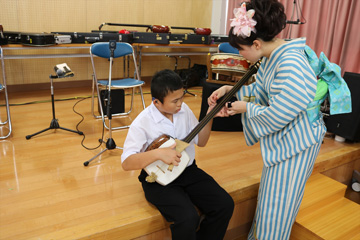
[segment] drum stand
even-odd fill
[[[113,61],[114,51],[116,47],[116,42],[111,41],[109,42],[110,52],[111,50],[110,59],[109,80],[107,88],[107,99],[105,99],[106,105],[106,113],[108,117],[109,123],[109,137],[106,142],[101,139],[99,141],[106,144],[106,148],[96,155],[89,160],[83,163],[85,165],[83,166],[88,166],[90,162],[97,158],[99,156],[103,153],[108,150],[119,149],[124,149],[120,147],[117,147],[115,142],[113,138],[112,137],[112,127],[111,122],[112,118],[111,107],[111,98],[110,100],[111,92],[111,81],[112,65]]]
[[[51,89],[51,95],[52,107],[52,111],[53,119],[51,120],[50,127],[44,129],[40,131],[30,135],[27,135],[26,138],[28,140],[32,137],[39,134],[49,130],[52,129],[60,129],[71,132],[76,133],[80,135],[83,135],[83,132],[69,129],[61,127],[60,126],[58,122],[58,119],[55,118],[55,113],[54,96],[53,83],[53,79],[60,78],[62,77],[50,75]]]

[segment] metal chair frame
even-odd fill
[[[116,46],[113,59],[123,57],[124,62],[123,66],[124,70],[124,77],[120,79],[111,80],[111,89],[132,89],[132,93],[129,111],[122,113],[111,114],[114,116],[118,116],[122,117],[127,116],[132,112],[135,93],[135,88],[139,87],[143,107],[145,110],[145,103],[143,95],[142,86],[144,82],[140,80],[140,77],[137,64],[136,58],[133,47],[130,44],[122,42],[116,42]],[[103,104],[100,97],[100,88],[104,89],[108,87],[108,83],[111,78],[111,65],[109,72],[109,80],[103,80],[99,80],[97,76],[94,58],[95,56],[110,60],[110,54],[109,43],[105,42],[99,42],[93,44],[90,48],[90,54],[93,71],[92,92],[92,96],[91,109],[93,116],[97,119],[102,119],[105,128],[114,130],[128,128],[130,125],[116,127],[112,127],[107,125],[104,118],[108,118],[104,113],[103,108]],[[133,62],[135,67],[134,78],[129,78],[129,59],[132,55]],[[98,100],[100,115],[96,115],[94,109],[95,87],[96,91]],[[126,61],[127,63],[127,78],[126,75]]]
[[[3,50],[0,46],[0,54],[2,69],[2,77],[3,81],[2,85],[0,82],[0,92],[4,92],[5,97],[6,115],[6,119],[3,123],[0,118],[0,126],[5,126],[7,125],[9,130],[7,135],[1,136],[0,135],[0,140],[3,139],[7,138],[11,135],[12,131],[12,127],[11,120],[9,103],[8,96],[6,80],[5,68],[3,52]]]

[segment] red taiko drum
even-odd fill
[[[214,72],[219,71],[227,71],[242,72],[246,72],[248,69],[250,64],[249,63],[245,58],[238,54],[220,53],[216,53],[212,55],[210,59],[211,67]]]

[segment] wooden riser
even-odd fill
[[[239,202],[235,202],[235,207],[234,211],[233,216],[229,224],[224,240],[243,240],[247,239],[247,235],[251,226],[252,220],[254,216],[256,207],[256,198],[252,198],[244,201]],[[165,225],[164,224],[164,228],[160,230],[155,232],[151,232],[151,229],[148,230],[149,234],[138,237],[132,240],[159,240],[157,239],[166,240],[171,240],[171,234],[169,224]]]
[[[310,178],[306,186],[305,193],[301,207],[293,227],[291,238],[292,240],[303,239],[336,239],[340,240],[345,239],[359,239],[360,233],[360,223],[359,219],[360,213],[360,205],[357,204],[345,198],[343,193],[341,196],[341,194],[346,186],[338,182],[320,174],[316,174]]]
[[[26,141],[25,136],[49,126],[51,115],[50,90],[12,93],[10,97],[12,120],[14,132],[9,139],[0,141],[0,240],[35,239],[66,239],[117,240],[121,239],[152,240],[168,240],[170,235],[169,225],[156,208],[147,202],[137,177],[140,171],[123,171],[120,162],[121,150],[107,151],[87,167],[83,167],[83,162],[93,157],[104,148],[104,143],[100,149],[89,151],[80,145],[83,136],[65,131],[52,130]],[[256,205],[256,200],[262,169],[262,160],[259,143],[253,146],[246,146],[243,133],[213,131],[206,148],[196,148],[196,159],[199,166],[212,176],[233,198],[236,205],[234,213],[224,240],[239,240],[249,232]],[[314,167],[314,173],[329,171],[332,176],[351,176],[353,169],[360,169],[360,143],[341,143],[325,138]],[[86,134],[84,144],[88,147],[96,147],[102,132],[102,120],[95,120],[91,113],[91,99],[84,99],[74,108],[86,118],[78,128]],[[55,103],[56,114],[62,127],[74,129],[81,118],[75,114],[72,109],[77,99],[66,101],[59,101]],[[68,89],[55,87],[55,99],[66,99],[76,96],[91,96],[91,83],[88,87]],[[198,96],[185,95],[185,101],[198,117],[201,109],[201,87],[189,89]],[[118,145],[122,146],[128,130],[112,131],[112,136]],[[147,107],[151,102],[150,87],[144,87],[145,100]],[[142,106],[136,95],[132,121]],[[131,119],[118,121],[113,118],[113,126],[128,123]],[[349,175],[344,171],[337,172],[336,168],[347,166]],[[35,101],[46,102],[38,104],[21,104]],[[109,131],[105,131],[105,140]],[[299,238],[303,240],[312,238]]]
[[[308,229],[297,222],[295,222],[292,228],[290,239],[291,240],[325,240]]]
[[[300,212],[310,211],[315,207],[320,207],[326,204],[332,200],[341,199],[345,194],[347,186],[343,184],[321,174],[313,174],[308,180],[306,184],[304,196],[300,208]]]

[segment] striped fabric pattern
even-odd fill
[[[252,240],[259,239],[269,239],[284,240],[289,239],[292,227],[298,212],[304,194],[305,184],[307,180],[310,176],[313,169],[314,163],[320,149],[321,143],[317,143],[309,148],[284,162],[269,168],[264,166],[259,190],[257,207],[252,227],[250,232],[248,238]]]
[[[292,227],[299,209],[304,192],[305,184],[313,169],[314,163],[319,151],[326,129],[321,117],[311,122],[307,115],[307,108],[310,102],[314,99],[317,85],[317,80],[304,54],[305,39],[294,39],[274,50],[269,59],[264,58],[256,76],[256,82],[250,85],[241,88],[236,95],[239,100],[253,99],[247,103],[247,112],[242,115],[243,130],[247,145],[253,145],[259,141],[264,165],[260,185],[256,212],[253,224],[247,239],[275,239],[284,240],[289,239]]]
[[[247,104],[247,112],[242,117],[245,137],[248,145],[252,145],[260,140],[261,146],[261,150],[265,166],[269,167],[286,160],[322,140],[325,129],[321,118],[313,122],[309,121],[306,110],[308,105],[315,97],[317,82],[316,76],[309,65],[307,59],[304,54],[305,39],[297,39],[289,42],[274,50],[269,59],[264,58],[256,76],[256,82],[251,85],[243,87],[237,94],[237,99],[242,99],[246,96],[255,96],[255,102]]]

